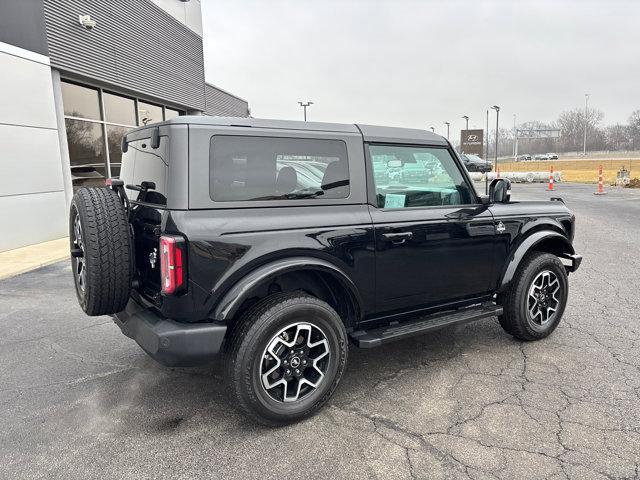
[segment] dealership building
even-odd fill
[[[199,0],[0,0],[0,219],[3,233],[0,237],[0,252],[67,236],[67,212],[74,190],[83,185],[103,185],[105,177],[118,177],[120,169],[121,138],[130,128],[183,115],[250,116],[247,101],[205,82],[204,71],[201,4]]]

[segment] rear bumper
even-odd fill
[[[143,307],[131,298],[124,311],[112,315],[114,321],[125,335],[135,340],[146,353],[160,363],[167,366],[194,366],[208,363],[220,352],[227,328],[225,324],[215,323],[181,323],[158,316],[154,311]]]

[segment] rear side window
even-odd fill
[[[166,196],[168,164],[168,136],[160,136],[160,146],[155,149],[151,147],[151,138],[129,141],[127,152],[123,153],[120,177],[126,185],[140,185],[144,182],[151,182],[155,183],[155,189],[144,194],[144,199],[142,192],[126,189],[127,196],[131,199],[162,205],[166,205],[167,200]]]
[[[216,135],[212,137],[210,145],[210,198],[217,202],[240,201],[314,199],[340,199],[349,197],[349,175],[346,143],[336,140]]]

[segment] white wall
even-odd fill
[[[62,165],[50,66],[47,57],[0,42],[0,143],[0,223],[2,230],[0,237],[0,251],[60,238],[67,235],[66,206]]]
[[[153,3],[164,10],[186,26],[202,37],[202,25],[201,4],[200,0],[183,1],[177,0],[152,0]]]

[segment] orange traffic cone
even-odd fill
[[[549,179],[548,191],[553,191],[554,182],[553,175],[553,166],[551,166],[550,168]]]

